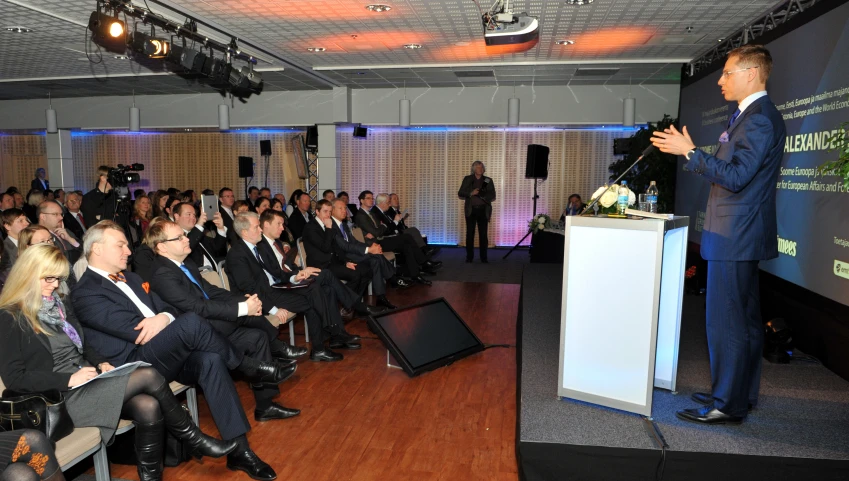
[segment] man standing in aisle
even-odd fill
[[[464,199],[464,211],[466,222],[466,263],[472,263],[474,255],[474,236],[476,226],[479,233],[479,255],[482,263],[488,263],[487,251],[488,247],[488,224],[492,214],[492,203],[496,198],[496,190],[491,178],[484,175],[486,170],[482,161],[474,161],[471,167],[471,174],[464,177],[457,196]]]
[[[681,410],[676,415],[684,420],[705,424],[740,423],[758,400],[764,332],[761,319],[758,280],[758,261],[777,257],[776,184],[785,144],[786,128],[781,115],[767,95],[766,85],[772,66],[770,51],[759,45],[745,45],[730,51],[718,83],[726,101],[735,101],[739,104],[720,140],[715,157],[697,149],[684,125],[681,133],[673,126],[663,132],[655,132],[651,142],[663,152],[687,157],[684,169],[703,176],[712,184],[707,206],[700,253],[708,262],[707,299],[707,331],[712,383],[712,393],[694,393],[691,398],[705,407]]]

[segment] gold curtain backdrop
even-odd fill
[[[337,190],[347,190],[353,203],[362,190],[399,194],[403,208],[410,209],[409,224],[418,227],[431,243],[464,245],[465,227],[462,201],[456,194],[463,176],[469,174],[472,161],[482,160],[497,189],[489,235],[491,245],[512,246],[525,234],[532,214],[533,180],[524,178],[527,144],[540,144],[550,147],[548,180],[538,182],[538,213],[547,213],[557,219],[565,206],[569,195],[576,192],[586,200],[592,191],[608,179],[608,164],[613,161],[612,139],[631,136],[631,132],[611,130],[555,130],[521,131],[489,128],[409,130],[372,128],[365,139],[353,138],[348,129],[337,129]],[[87,191],[94,187],[94,174],[98,166],[137,163],[145,164],[141,183],[129,187],[149,190],[172,187],[200,191],[208,187],[216,191],[224,185],[233,188],[238,198],[243,198],[244,181],[238,177],[238,156],[252,156],[256,165],[252,185],[263,187],[265,176],[265,162],[260,156],[259,140],[269,139],[273,143],[267,182],[273,193],[283,193],[288,197],[294,189],[304,188],[304,181],[297,178],[292,149],[291,139],[300,133],[285,131],[260,132],[103,134],[75,133],[72,138],[75,189]],[[36,168],[47,165],[45,135],[2,135],[0,139],[0,189],[14,185],[24,192],[28,189]]]

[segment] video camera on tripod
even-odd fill
[[[139,163],[134,163],[129,165],[118,164],[117,167],[110,168],[107,174],[108,183],[112,186],[114,193],[119,199],[125,201],[129,199],[129,191],[128,184],[140,182],[140,176],[137,172],[144,171],[144,165]]]

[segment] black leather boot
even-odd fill
[[[238,446],[234,440],[229,441],[219,440],[203,433],[194,423],[173,394],[167,383],[156,389],[152,395],[158,400],[164,421],[165,427],[171,434],[186,444],[192,456],[199,458],[203,456],[218,458],[230,453]]]
[[[137,459],[137,470],[140,481],[161,481],[163,476],[164,429],[163,422],[160,420],[153,423],[135,423],[135,451]]]

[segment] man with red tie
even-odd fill
[[[82,239],[87,229],[87,227],[80,209],[82,204],[82,196],[73,191],[66,194],[65,207],[65,211],[63,219],[65,228],[72,232],[77,239]]]

